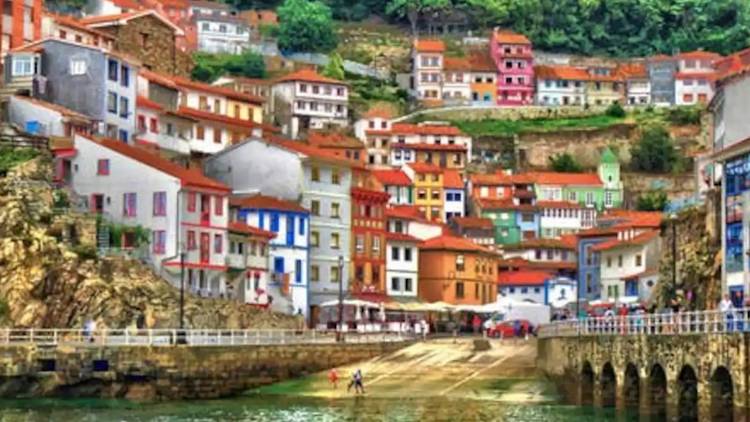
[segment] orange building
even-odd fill
[[[361,141],[355,138],[336,132],[309,131],[307,142],[312,146],[329,151],[335,155],[335,156],[365,163],[366,157],[365,144]]]
[[[351,246],[353,273],[351,289],[353,293],[372,293],[385,294],[386,290],[385,282],[386,246],[385,238],[386,232],[386,217],[385,213],[389,195],[386,193],[357,187],[353,187],[351,191],[352,209],[351,217],[352,223],[352,239]]]
[[[478,305],[495,302],[497,297],[496,276],[496,255],[487,249],[474,243],[470,240],[450,235],[443,235],[424,241],[419,248],[419,276],[418,297],[429,302],[443,301],[452,304],[459,304]]]
[[[11,49],[18,47],[41,38],[43,4],[42,0],[5,0],[0,5],[0,13],[4,17],[0,23],[0,30],[2,37],[0,44],[0,54],[3,56]]]

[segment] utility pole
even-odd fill
[[[338,259],[338,276],[339,286],[338,309],[338,319],[336,335],[336,342],[343,342],[344,339],[343,334],[343,268],[344,258],[340,255]]]

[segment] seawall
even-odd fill
[[[136,400],[166,400],[207,399],[231,396],[256,387],[368,359],[395,351],[413,342],[385,342],[383,343],[233,346],[184,346],[162,347],[134,346],[72,347],[42,348],[35,346],[9,346],[0,348],[0,398],[37,397],[79,397],[124,398]]]

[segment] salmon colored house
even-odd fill
[[[0,26],[0,31],[2,35],[0,46],[0,54],[4,55],[11,49],[19,47],[23,45],[41,38],[43,4],[42,0],[10,0],[4,1],[0,5],[0,12],[3,16]]]
[[[497,105],[528,105],[534,103],[534,75],[532,45],[528,38],[521,34],[506,30],[495,29],[491,35],[490,44],[490,53],[496,65],[497,73]]]
[[[497,294],[496,277],[496,255],[487,249],[467,239],[450,235],[443,235],[426,240],[419,247],[419,281],[418,298],[430,302],[436,302],[440,301],[452,304],[458,304],[479,305],[494,302]]]

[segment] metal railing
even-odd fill
[[[81,329],[1,329],[0,334],[0,347],[12,345],[66,346],[170,346],[179,344],[190,346],[229,346],[315,344],[336,343],[335,331],[306,330],[269,330],[173,329],[106,329],[90,331]],[[379,332],[377,333],[344,333],[344,342],[349,343],[374,343],[407,341],[416,337],[408,333],[390,332]]]
[[[623,316],[618,315],[587,318],[578,320],[556,321],[539,327],[538,334],[539,338],[584,336],[663,335],[681,335],[750,332],[750,308],[740,308],[727,311],[719,311],[715,310],[672,313],[648,313]]]

